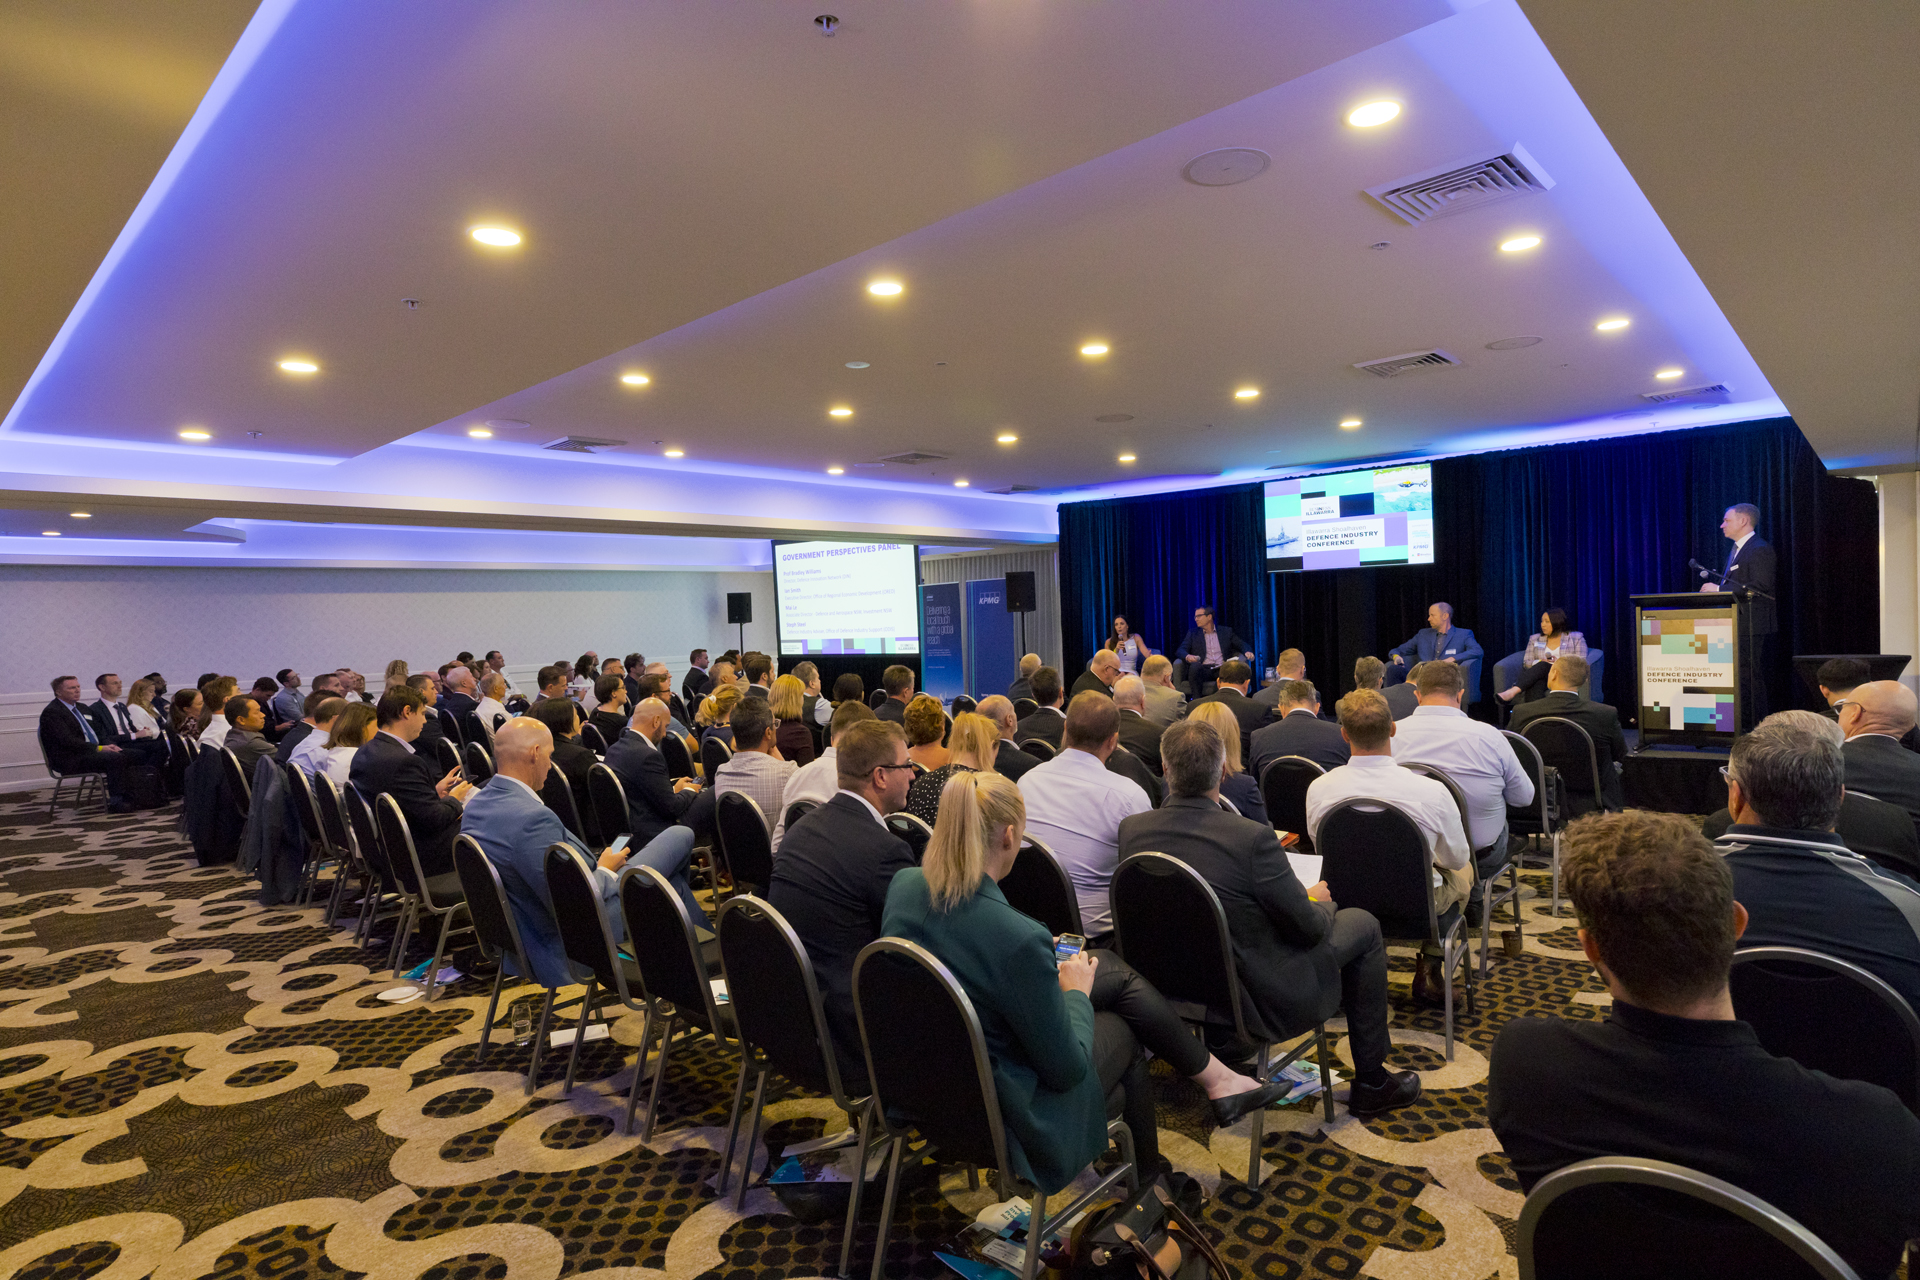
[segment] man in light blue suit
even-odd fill
[[[1411,667],[1421,662],[1439,660],[1468,668],[1468,687],[1472,692],[1483,655],[1482,648],[1470,630],[1453,626],[1453,607],[1444,601],[1430,605],[1427,615],[1428,624],[1406,642],[1390,651],[1390,662],[1385,682],[1389,686],[1404,682]]]
[[[552,733],[539,720],[517,716],[495,732],[495,777],[469,798],[461,819],[461,833],[473,837],[500,875],[536,980],[551,987],[577,981],[566,959],[547,884],[545,858],[550,844],[566,844],[596,863],[594,877],[613,937],[624,940],[624,924],[617,900],[618,873],[629,860],[658,869],[681,894],[698,926],[707,922],[685,876],[695,840],[691,829],[670,827],[639,851],[603,852],[596,858],[541,801],[538,789],[547,779],[553,745]]]

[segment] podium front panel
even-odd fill
[[[1636,598],[1636,638],[1638,722],[1642,743],[1677,742],[1720,747],[1732,743],[1740,723],[1740,644],[1737,603],[1730,600],[1706,604],[1697,594],[1683,604],[1670,595],[1657,603],[1646,597]]]

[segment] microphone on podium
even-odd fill
[[[1704,580],[1710,578],[1711,572],[1696,559],[1689,559],[1689,567],[1698,571],[1700,578]]]

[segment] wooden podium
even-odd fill
[[[1637,716],[1641,744],[1678,744],[1725,749],[1746,726],[1741,673],[1753,650],[1743,591],[1712,593],[1689,592],[1633,595]]]

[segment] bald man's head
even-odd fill
[[[548,727],[539,720],[525,715],[507,720],[494,733],[495,770],[539,790],[546,782],[553,746],[553,737]]]
[[[1140,677],[1135,675],[1123,675],[1112,686],[1112,696],[1117,707],[1143,713],[1145,704],[1144,683]]]
[[[658,697],[648,697],[636,703],[630,721],[630,726],[657,745],[663,735],[670,718],[670,711]]]
[[[1002,695],[993,695],[979,701],[976,711],[994,721],[1001,731],[1003,739],[1011,739],[1017,727],[1017,720],[1011,700]]]
[[[1912,690],[1895,681],[1874,681],[1855,687],[1845,700],[1849,705],[1841,708],[1842,724],[1849,737],[1870,733],[1899,737],[1914,728],[1920,704]]]

